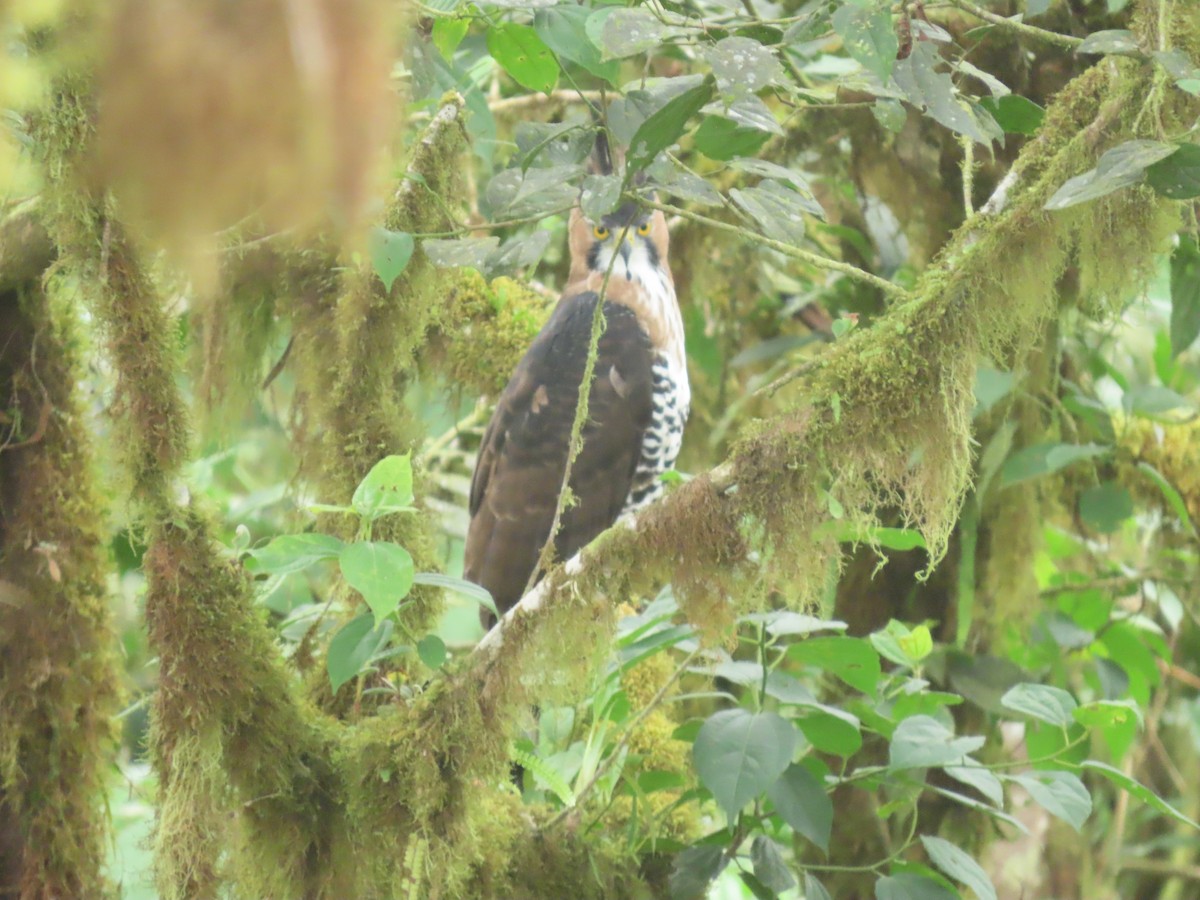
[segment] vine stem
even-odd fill
[[[618,742],[601,765],[597,766],[596,770],[588,781],[575,795],[576,807],[567,807],[562,810],[544,826],[543,831],[548,831],[559,824],[578,808],[581,802],[612,766],[630,740],[634,731],[651,713],[661,705],[670,689],[701,652],[697,649],[688,654],[648,703],[627,726]]]
[[[1083,43],[1083,39],[1040,28],[1010,19],[985,9],[967,0],[949,0],[953,5],[974,16],[1006,30],[1069,50],[1074,50]]]
[[[734,234],[821,269],[835,271],[878,289],[890,297],[901,301],[910,299],[910,293],[902,287],[847,263],[829,258],[771,238],[760,235],[748,229],[693,212],[683,208],[640,197],[634,197],[642,205],[675,215],[724,232]]]

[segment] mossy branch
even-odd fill
[[[1143,279],[1179,222],[1179,207],[1141,188],[1111,195],[1083,209],[1050,214],[1042,207],[1065,180],[1089,168],[1106,146],[1144,135],[1137,113],[1155,77],[1150,67],[1117,62],[1089,70],[1066,87],[1049,110],[1041,138],[1026,146],[1000,196],[966,224],[904,302],[868,329],[836,344],[812,380],[812,395],[793,410],[766,421],[718,469],[682,487],[631,522],[616,526],[534,588],[478,645],[473,673],[487,694],[525,670],[527,652],[541,641],[539,621],[565,606],[584,621],[602,614],[630,588],[687,574],[690,583],[720,574],[730,563],[712,558],[717,542],[696,544],[697,518],[710,540],[723,523],[736,534],[745,521],[761,523],[765,537],[764,562],[748,575],[785,567],[799,603],[815,598],[837,550],[821,528],[829,518],[824,494],[835,494],[852,525],[869,528],[883,505],[896,506],[905,522],[923,531],[935,562],[943,551],[971,476],[970,413],[975,365],[981,356],[1023,358],[1042,322],[1057,314],[1056,280],[1068,264],[1078,267],[1082,282],[1117,300]],[[1194,100],[1177,97],[1171,116],[1189,122],[1200,111]]]

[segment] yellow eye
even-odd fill
[[[649,234],[651,229],[650,221],[647,221],[638,226],[637,230],[638,234],[645,236]]]
[[[603,226],[597,226],[593,227],[593,233],[596,238],[602,240],[606,239],[610,233],[609,229]]]

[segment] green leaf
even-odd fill
[[[973,106],[960,96],[949,73],[936,71],[943,62],[937,50],[927,41],[917,41],[909,57],[894,63],[894,79],[910,103],[923,110],[938,123],[979,143],[986,144],[1003,137],[1003,132],[987,112],[980,107]]]
[[[819,751],[849,758],[861,749],[863,741],[860,722],[856,717],[837,708],[818,704],[814,709],[797,722],[806,739]]]
[[[1192,236],[1184,234],[1179,236],[1179,244],[1172,253],[1170,269],[1171,310],[1170,329],[1171,355],[1173,359],[1191,347],[1200,334],[1200,248]]]
[[[880,98],[871,107],[872,114],[882,127],[894,133],[900,133],[906,124],[908,114],[902,103],[899,100]]]
[[[1010,94],[999,97],[983,98],[980,104],[992,115],[1005,133],[1031,135],[1035,134],[1044,120],[1045,110],[1029,99],[1017,94]]]
[[[429,634],[419,641],[417,647],[418,656],[427,667],[435,670],[440,669],[447,659],[447,648],[441,638],[435,634]]]
[[[341,686],[358,675],[366,664],[387,641],[393,627],[391,622],[384,622],[379,630],[374,629],[375,618],[371,615],[361,615],[342,626],[329,643],[326,665],[332,691],[336,693]]]
[[[1177,392],[1160,385],[1147,384],[1136,386],[1126,392],[1122,399],[1122,404],[1127,412],[1146,417],[1156,417],[1171,411],[1189,406],[1188,400]]]
[[[790,722],[773,712],[753,713],[741,708],[720,711],[709,717],[699,731],[693,745],[693,755],[697,773],[701,781],[711,792],[730,822],[734,822],[743,806],[773,783],[790,763],[797,739],[795,728]]]
[[[751,860],[755,877],[775,894],[782,893],[795,886],[796,881],[790,870],[779,845],[764,835],[758,835],[753,840],[751,850]]]
[[[1108,764],[1093,760],[1086,760],[1080,765],[1083,769],[1096,772],[1118,787],[1155,810],[1173,819],[1194,829],[1200,830],[1200,824],[1178,810],[1135,779]]]
[[[1107,454],[1111,451],[1110,447],[1093,443],[1080,445],[1061,443],[1044,443],[1028,446],[1018,451],[1007,460],[1000,473],[1001,485],[1007,487],[1055,472],[1075,462]]]
[[[1177,151],[1177,145],[1152,140],[1131,140],[1123,143],[1109,150],[1102,155],[1096,167],[1070,179],[1057,190],[1043,207],[1048,210],[1060,210],[1102,197],[1121,189],[1142,182],[1148,167]]]
[[[1030,17],[1042,15],[1051,7],[1052,0],[1027,0],[1026,5],[1026,16]]]
[[[825,620],[806,614],[798,613],[788,610],[777,610],[769,613],[756,613],[745,616],[744,621],[764,624],[769,634],[773,636],[804,635],[822,631],[845,631],[848,627],[847,623],[836,620]]]
[[[353,508],[366,519],[373,520],[390,513],[410,511],[414,496],[410,454],[387,456],[376,463],[356,488],[351,501]]]
[[[1010,688],[1001,699],[1002,706],[1051,725],[1066,726],[1073,722],[1073,714],[1078,705],[1072,695],[1066,691],[1052,686],[1027,683],[1022,683]]]
[[[465,18],[454,18],[444,17],[436,19],[433,25],[431,37],[433,44],[447,61],[452,59],[455,51],[469,30],[470,20]]]
[[[591,6],[568,3],[557,4],[552,0],[542,5],[552,7],[540,10],[535,14],[533,27],[545,44],[561,58],[568,60],[615,87],[619,79],[619,61],[603,61],[600,48],[588,33],[589,18],[600,14]]]
[[[767,790],[767,795],[775,810],[796,832],[809,840],[824,851],[828,852],[834,811],[831,800],[821,784],[802,764],[791,764]]]
[[[1200,146],[1190,143],[1182,145],[1171,155],[1149,167],[1146,172],[1147,183],[1159,194],[1173,200],[1188,200],[1200,196]]]
[[[414,584],[439,587],[452,591],[473,601],[495,615],[499,615],[493,599],[489,592],[484,588],[466,580],[438,573],[415,573],[413,580]]]
[[[898,769],[940,767],[949,764],[961,765],[964,757],[980,748],[986,739],[976,736],[957,737],[942,724],[932,717],[920,715],[903,720],[897,727],[893,735],[889,750],[889,769]]]
[[[315,533],[293,535],[283,535],[275,538],[264,547],[250,552],[250,556],[255,562],[254,571],[268,574],[284,574],[302,570],[318,560],[335,558],[340,554],[344,546],[341,540],[330,535]]]
[[[874,5],[866,8],[852,3],[843,3],[832,17],[833,28],[842,39],[847,53],[865,68],[875,74],[881,83],[886,85],[892,73],[899,49],[899,41],[895,31],[890,6]]]
[[[899,872],[893,875],[882,877],[875,884],[875,900],[961,900],[956,892],[950,890],[931,878],[911,872]]]
[[[804,895],[805,900],[833,900],[828,891],[819,880],[816,879],[811,873],[805,872],[804,879]]]
[[[700,84],[687,90],[673,98],[646,119],[637,129],[631,141],[627,161],[627,176],[647,167],[661,151],[672,145],[684,132],[691,117],[697,114],[712,97],[713,81],[706,79]]]
[[[677,855],[669,881],[669,891],[671,900],[700,900],[705,896],[708,886],[721,873],[727,863],[723,847],[718,845],[699,845],[688,848]]]
[[[896,620],[890,620],[885,629],[873,633],[868,637],[871,643],[881,656],[898,665],[912,668],[929,655],[933,648],[932,637],[927,626],[920,625],[913,629]]]
[[[556,58],[533,27],[512,22],[507,22],[487,29],[487,46],[490,54],[516,82],[531,90],[549,93],[557,82],[559,67]]]
[[[1072,773],[1055,770],[1045,770],[1022,775],[1008,776],[1010,780],[1022,786],[1036,802],[1052,814],[1070,824],[1077,832],[1081,832],[1084,823],[1092,811],[1092,798],[1084,784]]]
[[[657,47],[667,31],[668,27],[642,8],[614,8],[604,17],[599,42],[606,58],[622,58],[643,53]]]
[[[544,167],[533,167],[523,171],[518,168],[511,168],[499,173],[489,181],[485,194],[487,207],[491,215],[515,217],[542,215],[566,209],[575,203],[577,191],[574,181],[585,172],[580,164],[566,164]],[[485,240],[498,241],[495,237]]]
[[[814,637],[789,647],[787,654],[789,658],[804,665],[812,666],[829,672],[856,689],[868,695],[873,694],[882,674],[878,653],[864,639],[844,636]]]
[[[395,281],[405,270],[413,254],[415,243],[411,234],[404,232],[395,232],[379,227],[371,229],[368,238],[368,253],[374,270],[385,286],[385,290],[390,291]]]
[[[709,63],[721,94],[730,100],[757,93],[767,87],[782,80],[783,69],[772,51],[751,38],[734,36],[722,39],[703,54]]]
[[[964,884],[972,890],[980,900],[997,900],[997,892],[988,875],[978,863],[967,853],[950,842],[938,837],[922,835],[920,839],[931,860],[936,867],[951,878]]]
[[[748,156],[754,154],[771,135],[758,129],[743,127],[727,118],[715,116],[706,116],[693,136],[696,148],[713,160],[727,161],[736,156]]]
[[[791,245],[801,245],[805,235],[805,214],[821,215],[823,211],[814,200],[776,181],[767,179],[755,186],[742,189],[734,188],[729,193],[734,202],[756,222],[765,236]]]
[[[481,271],[485,269],[488,258],[499,246],[499,238],[492,236],[481,238],[442,239],[423,239],[421,248],[432,265],[438,268],[455,268],[460,267],[473,268]]]
[[[1140,462],[1137,467],[1139,471],[1152,480],[1159,488],[1175,513],[1188,531],[1194,534],[1195,530],[1191,522],[1186,503],[1179,491],[1156,469],[1148,463]]]
[[[1079,54],[1118,54],[1137,53],[1139,49],[1135,35],[1127,30],[1114,29],[1097,31],[1090,33],[1074,51]]]
[[[589,175],[584,180],[580,197],[580,207],[583,214],[590,222],[599,222],[602,218],[615,210],[621,202],[622,181],[620,175]]]
[[[382,620],[397,609],[401,601],[408,593],[413,583],[414,569],[413,561],[408,551],[396,544],[387,542],[358,542],[346,545],[339,558],[339,564],[344,578],[351,587],[360,593],[377,620]]]
[[[988,769],[984,768],[973,760],[967,760],[968,764],[960,766],[947,766],[943,769],[947,775],[962,783],[974,788],[989,801],[997,807],[1002,807],[1004,802],[1003,786],[998,777]]]
[[[1087,490],[1080,496],[1079,511],[1082,518],[1089,526],[1101,533],[1111,533],[1117,531],[1123,523],[1133,515],[1134,507],[1132,496],[1127,489],[1115,482],[1106,482]]]

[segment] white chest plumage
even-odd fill
[[[683,433],[690,407],[690,389],[684,352],[683,324],[672,282],[664,270],[635,256],[620,275],[640,286],[639,294],[645,305],[644,314],[660,323],[667,338],[663,345],[655,348],[655,357],[652,367],[652,419],[644,435],[640,456],[622,514],[635,512],[659,497],[663,489],[662,474],[673,467],[681,447]],[[618,264],[614,278],[622,267]]]

